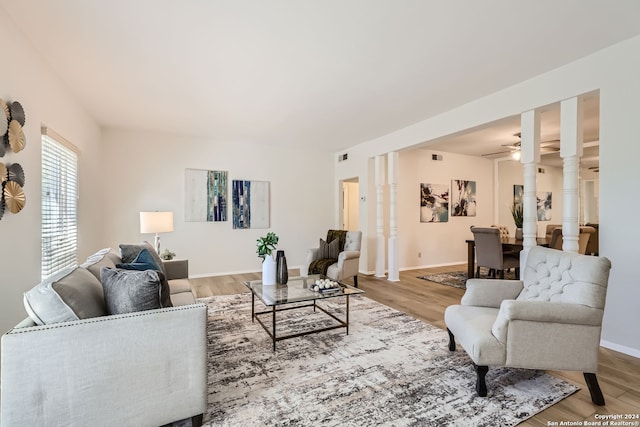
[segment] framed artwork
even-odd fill
[[[513,201],[514,205],[521,205],[522,207],[523,201],[524,185],[515,185],[513,186],[514,192]]]
[[[476,181],[460,180],[452,180],[451,203],[451,216],[476,216]]]
[[[537,212],[537,217],[538,221],[551,221],[552,197],[552,192],[536,192]]]
[[[269,228],[270,224],[270,189],[269,182],[263,181],[232,180],[232,200],[233,204],[232,211],[234,229]]]
[[[420,183],[420,222],[448,222],[449,212],[449,187],[445,184],[430,184]]]
[[[228,171],[220,171],[193,169],[185,169],[185,221],[190,222],[208,222],[227,221],[228,175]]]

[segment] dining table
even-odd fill
[[[474,239],[468,239],[466,240],[468,252],[468,273],[467,277],[471,278],[475,277],[475,243]],[[523,239],[517,239],[514,237],[504,237],[501,239],[502,243],[503,252],[509,251],[520,252],[523,248]],[[549,239],[546,237],[537,237],[536,242],[538,246],[549,246]]]

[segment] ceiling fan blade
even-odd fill
[[[491,153],[482,154],[482,156],[490,156],[494,155],[510,153],[514,151],[515,150],[511,150],[507,151],[503,151]]]
[[[541,146],[540,149],[541,152],[549,153],[554,152],[559,152],[560,150],[559,148],[551,146]]]

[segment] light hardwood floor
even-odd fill
[[[555,423],[584,421],[597,422],[596,414],[605,415],[640,416],[640,359],[600,347],[598,378],[607,406],[599,407],[592,404],[588,390],[581,372],[552,371],[551,374],[558,376],[581,387],[580,391],[556,404],[519,425],[522,426],[549,426]],[[426,269],[419,269],[400,272],[400,282],[391,282],[371,276],[360,275],[358,280],[360,288],[366,291],[365,296],[441,328],[445,328],[443,317],[445,308],[450,305],[459,303],[463,290],[416,278],[421,275],[464,270],[466,265]],[[203,297],[248,292],[242,281],[260,279],[260,273],[243,274],[190,279],[198,297]],[[640,419],[623,419],[619,421],[640,422]],[[297,274],[296,270],[290,270],[291,277]],[[345,282],[352,284],[352,279]]]

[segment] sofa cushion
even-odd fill
[[[143,243],[139,244],[120,244],[119,247],[122,260],[123,263],[131,263],[138,255],[143,249],[147,249],[151,255],[154,259],[157,265],[160,266],[160,271],[166,275],[166,271],[164,270],[164,266],[162,260],[157,253],[154,247],[148,242],[144,241]]]
[[[109,267],[114,268],[116,264],[121,262],[121,259],[118,253],[110,248],[105,248],[100,250],[94,254],[88,257],[86,261],[80,266],[85,268],[91,272],[99,281],[100,279],[100,271],[102,267]]]
[[[24,294],[24,304],[29,316],[36,324],[42,325],[70,321],[107,315],[107,311],[100,283],[92,273],[83,267],[75,267],[66,269],[48,278]]]
[[[147,270],[141,271],[133,270],[115,269],[106,267],[101,270],[102,285],[104,290],[104,297],[107,308],[108,314],[118,314],[162,308],[169,305],[163,304],[162,285],[162,273],[154,270]],[[168,299],[169,293],[168,285],[166,285],[166,293]]]

